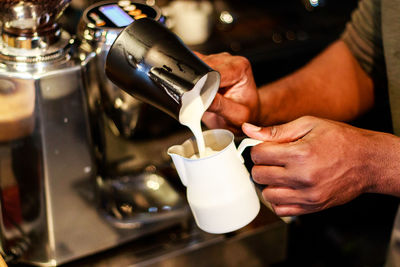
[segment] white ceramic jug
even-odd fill
[[[237,150],[234,143],[234,136],[230,131],[221,129],[216,129],[203,132],[206,146],[217,152],[210,156],[198,159],[190,159],[194,154],[198,153],[196,143],[193,138],[187,140],[181,145],[176,145],[169,148],[168,153],[171,157],[183,184],[187,187],[187,198],[196,222],[199,227],[203,230],[210,233],[225,233],[237,230],[251,222],[258,214],[260,207],[259,200],[249,173],[246,168],[241,154],[246,147],[255,145],[261,143],[261,141],[248,138],[243,140]]]

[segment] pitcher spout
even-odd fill
[[[184,153],[184,147],[181,145],[176,145],[171,147],[170,147],[167,152],[170,157],[171,157],[181,181],[184,186],[187,186],[187,179],[185,163],[185,158],[183,157]]]

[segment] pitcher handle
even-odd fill
[[[240,157],[242,163],[244,163],[244,160],[242,156],[241,155],[246,148],[250,146],[254,146],[259,144],[263,142],[263,141],[255,139],[250,138],[247,138],[243,139],[239,146],[237,150]]]

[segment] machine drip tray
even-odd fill
[[[131,229],[138,228],[153,223],[166,221],[170,218],[183,217],[184,213],[188,213],[188,207],[186,202],[183,198],[170,184],[166,178],[159,174],[154,172],[143,172],[135,175],[125,175],[104,179],[98,177],[97,181],[97,185],[102,212],[107,220],[116,227],[126,229]]]
[[[198,228],[193,220],[189,220],[187,225],[178,225],[133,241],[107,251],[64,265],[66,267],[79,266],[86,267],[100,267],[105,265],[109,267],[132,266],[172,266],[177,267],[190,266],[194,267],[199,266],[266,266],[284,261],[286,257],[287,241],[287,231],[288,225],[266,207],[263,204],[259,214],[251,224],[237,231],[223,235],[215,235],[206,233]]]

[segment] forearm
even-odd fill
[[[341,41],[337,41],[329,47],[304,67],[292,74],[277,81],[259,88],[260,104],[259,125],[270,125],[289,121],[304,115],[312,115],[336,120],[345,121],[353,119],[372,107],[374,101],[373,84],[372,80],[362,69],[345,44]]]
[[[366,166],[360,171],[360,175],[370,179],[366,192],[384,194],[400,197],[400,138],[391,134],[370,131],[369,143],[361,147],[360,156],[361,154],[360,161]]]

